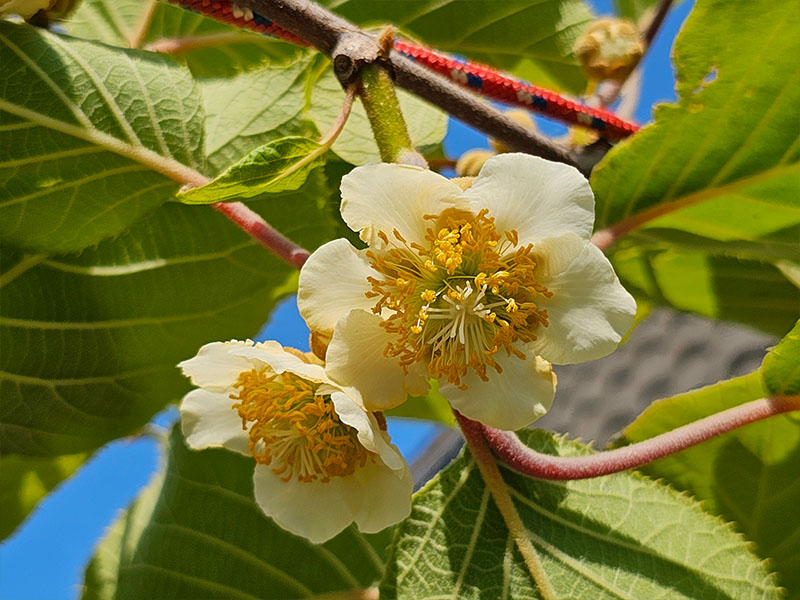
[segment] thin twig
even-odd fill
[[[483,434],[496,455],[514,469],[529,476],[551,480],[571,480],[597,477],[639,467],[748,424],[783,413],[800,410],[800,396],[777,396],[747,403],[704,418],[647,440],[616,449],[583,456],[571,457],[561,457],[539,453],[523,445],[513,432],[503,431],[481,425]]]
[[[226,216],[240,228],[279,258],[291,266],[299,269],[305,262],[310,254],[307,250],[291,241],[267,223],[263,218],[241,202],[225,202],[210,205],[215,209]]]
[[[586,174],[591,169],[586,165],[581,165],[578,157],[545,137],[520,125],[490,105],[441,76],[425,68],[397,52],[393,51],[390,56],[391,69],[398,85],[438,106],[462,121],[480,130],[503,143],[510,148],[574,166]],[[248,7],[308,42],[330,57],[342,37],[356,38],[362,36],[366,44],[377,44],[375,40],[350,22],[307,0],[240,0],[240,4]]]
[[[661,0],[657,11],[646,30],[643,37],[645,45],[645,52],[650,48],[673,3],[673,0]]]
[[[469,420],[454,409],[454,414],[460,426],[469,449],[477,464],[481,474],[512,536],[541,595],[544,600],[556,600],[557,596],[542,565],[528,533],[510,496],[507,485],[503,479],[499,469],[479,423]]]

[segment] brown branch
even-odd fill
[[[656,13],[653,18],[643,36],[645,47],[645,53],[649,49],[661,26],[673,4],[673,0],[662,0],[660,3]]]
[[[520,125],[496,109],[442,76],[432,72],[393,50],[390,56],[389,70],[394,74],[397,84],[441,108],[467,124],[502,142],[511,149],[535,155],[574,166],[587,175],[596,160],[583,161],[575,154],[554,143],[545,137]],[[339,62],[343,67],[364,58],[363,48],[374,47],[380,49],[376,40],[348,21],[307,0],[239,0],[244,5],[310,43],[319,50],[332,58],[335,66]],[[362,41],[362,54],[358,56],[338,55],[346,58],[337,60],[335,50],[341,39],[346,38]]]

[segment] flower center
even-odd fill
[[[372,312],[386,316],[381,325],[394,337],[383,353],[398,358],[403,368],[418,361],[426,361],[431,377],[446,377],[449,382],[464,388],[462,379],[471,367],[483,380],[488,380],[487,369],[502,370],[493,357],[502,348],[509,354],[525,360],[525,355],[513,345],[518,341],[525,343],[536,339],[535,331],[540,326],[548,326],[547,311],[539,308],[536,302],[538,296],[551,297],[552,293],[535,280],[536,261],[532,255],[533,245],[521,246],[515,230],[499,233],[485,208],[476,215],[453,210],[437,215],[424,215],[433,225],[427,229],[425,244],[408,243],[396,229],[392,233],[398,242],[380,255],[370,249],[367,253],[371,266],[384,277],[368,277],[372,289],[365,294],[377,300]],[[389,246],[389,238],[383,231],[378,236]]]
[[[238,401],[233,405],[242,419],[243,429],[249,430],[250,450],[257,463],[274,466],[271,471],[287,482],[295,476],[300,482],[329,481],[334,477],[350,475],[374,456],[359,443],[357,436],[357,430],[341,422],[329,397],[315,393],[319,385],[287,372],[277,375],[265,369],[241,372],[234,386],[239,392],[229,397]]]

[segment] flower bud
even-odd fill
[[[630,21],[611,18],[604,18],[593,22],[577,40],[574,50],[584,71],[590,79],[597,81],[611,79],[620,81],[625,79],[636,66],[644,53],[644,44],[637,29]]]
[[[485,162],[490,158],[496,154],[490,150],[478,149],[474,149],[466,152],[458,159],[455,168],[456,173],[461,177],[473,177],[477,175]]]

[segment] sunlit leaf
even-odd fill
[[[751,256],[798,259],[800,232],[800,129],[797,125],[796,107],[800,102],[800,65],[784,58],[800,54],[800,36],[794,35],[800,26],[800,4],[793,2],[776,4],[767,0],[733,3],[722,0],[699,0],[675,43],[674,60],[676,67],[678,104],[657,106],[654,123],[610,152],[590,178],[598,200],[597,226],[608,226],[649,210],[654,211],[641,230],[644,235],[679,245],[684,239],[725,243],[725,249],[715,249],[732,255],[742,248]]]
[[[110,236],[117,235],[160,204],[170,199],[181,182],[204,168],[203,135],[203,115],[199,92],[187,69],[168,58],[135,51],[119,49],[57,35],[28,26],[0,21],[0,135],[0,236],[3,242],[37,251],[64,252],[79,250]]]
[[[763,362],[762,369],[765,385],[771,394],[791,395],[800,394],[800,321],[798,321],[790,332],[781,340],[779,344],[768,353]]]
[[[800,598],[800,514],[796,509],[800,502],[800,423],[787,415],[780,415],[736,430],[651,464],[643,469],[646,474],[664,479],[678,489],[688,491],[704,503],[706,509],[736,523],[737,528],[756,544],[756,551],[762,556],[770,559],[779,576],[779,583],[788,589],[790,598]],[[760,371],[656,402],[624,431],[620,444],[644,440],[728,408],[769,395],[763,384]]]
[[[739,322],[758,328],[775,335],[782,335],[793,325],[800,310],[800,289],[788,281],[780,270],[769,263],[695,251],[662,248],[639,247],[626,243],[612,255],[611,260],[619,277],[628,290],[636,296],[656,303],[714,318]]]
[[[447,130],[447,114],[402,90],[398,90],[398,100],[414,147],[424,150],[441,142]],[[346,161],[357,165],[380,162],[380,157],[367,116],[360,102],[356,102],[343,130],[332,147],[333,151]],[[321,132],[329,131],[338,116],[344,97],[344,91],[330,68],[326,68],[312,80],[313,86],[310,90],[310,107],[307,114]]]
[[[628,598],[712,599],[749,598],[780,598],[780,593],[760,558],[753,554],[745,541],[721,520],[704,512],[698,503],[656,482],[628,473],[578,481],[558,482],[529,479],[504,468],[503,475],[528,535],[559,598],[594,600]],[[381,598],[534,598],[539,597],[524,562],[470,455],[462,455],[416,494],[411,516],[399,526],[381,587]],[[540,431],[521,431],[523,441],[536,450],[553,454],[573,456],[589,453],[586,448]]]
[[[226,201],[248,199],[262,194],[296,190],[304,184],[309,174],[321,161],[320,144],[312,140],[299,137],[286,137],[267,144],[252,152],[204,186],[185,190],[178,195],[178,199],[187,204],[206,204]]]

